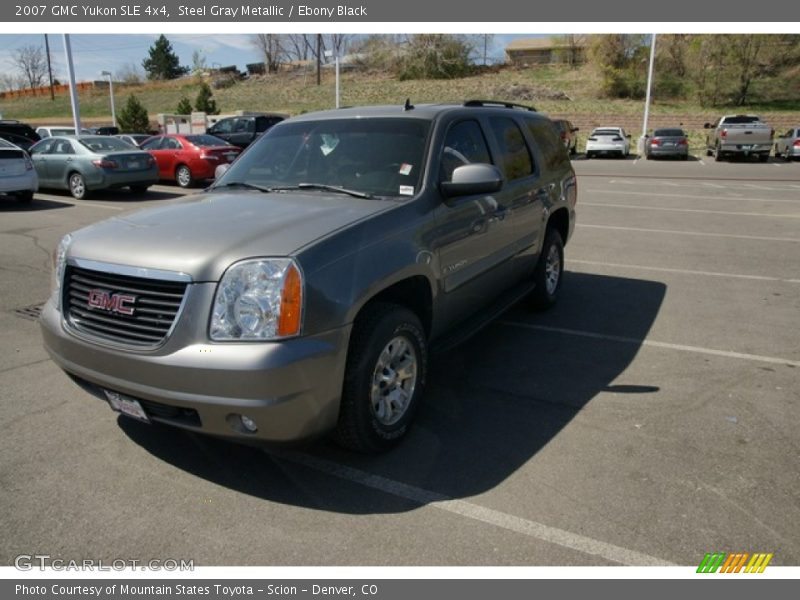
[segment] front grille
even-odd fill
[[[186,283],[145,278],[87,269],[69,265],[65,271],[63,306],[68,323],[77,331],[95,337],[135,346],[152,347],[164,341],[176,318],[186,291]],[[125,298],[120,306],[113,303],[121,297]],[[90,307],[90,295],[93,300]],[[132,314],[123,314],[132,310]]]

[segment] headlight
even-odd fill
[[[245,261],[235,264],[226,271],[218,285],[211,317],[210,338],[216,341],[251,340],[270,340],[294,336],[300,333],[302,309],[302,274],[292,259],[258,259]]]
[[[56,306],[60,311],[61,305],[61,286],[63,281],[64,273],[66,266],[66,255],[72,240],[71,234],[67,234],[61,240],[53,254],[53,280],[52,284],[53,294],[53,299]]]

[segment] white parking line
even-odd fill
[[[627,227],[618,226],[596,225],[577,223],[576,227],[640,232],[682,235],[689,235],[707,237],[715,237],[764,241],[788,242],[793,243],[800,243],[800,239],[792,238],[741,235],[733,234],[714,233],[656,229]]]
[[[653,556],[604,542],[578,534],[505,513],[462,500],[453,499],[447,496],[343,465],[324,459],[297,452],[274,450],[268,453],[278,458],[301,465],[332,476],[420,504],[429,506],[546,542],[625,565],[674,566],[669,562]]]
[[[724,186],[712,183],[705,182],[701,182],[701,186],[702,185],[706,187],[710,187],[720,189],[725,189]]]
[[[605,203],[581,202],[581,206],[592,206],[614,208],[627,208],[631,209],[675,212],[698,213],[709,214],[735,216],[760,217],[777,218],[785,219],[786,218],[800,218],[800,213],[790,214],[773,214],[727,211],[718,211],[702,209],[673,208],[623,204]]]
[[[796,200],[790,199],[757,198],[742,196],[738,194],[729,196],[706,196],[669,193],[649,192],[638,192],[618,190],[607,190],[594,188],[585,190],[589,193],[643,196],[655,196],[669,198],[708,200],[740,200],[762,202],[768,202],[794,204],[800,203],[800,199]],[[579,200],[579,203],[584,203]]]
[[[771,364],[784,365],[794,367],[800,367],[800,361],[781,358],[714,349],[688,345],[677,344],[610,335],[593,332],[525,323],[521,322],[500,320],[496,323],[507,326],[549,332],[614,342],[660,348],[727,358],[731,358]]]
[[[642,270],[690,275],[705,276],[712,276],[716,277],[764,281],[770,281],[796,284],[800,283],[800,279],[790,279],[775,277],[726,273],[694,270],[679,269],[638,265],[614,263],[573,259],[568,259],[566,264],[580,264],[618,268],[637,270]]]
[[[705,166],[706,164],[704,160],[701,159],[698,161],[700,165]]]

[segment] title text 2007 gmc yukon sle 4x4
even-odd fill
[[[774,131],[757,116],[753,115],[730,115],[719,118],[715,123],[705,123],[704,128],[712,130],[706,136],[706,155],[714,156],[716,161],[720,161],[727,156],[757,156],[761,162],[767,162],[771,150]]]
[[[341,444],[360,451],[381,451],[395,444],[409,427],[425,385],[430,345],[457,339],[453,332],[468,329],[524,296],[541,308],[556,301],[562,279],[563,247],[573,230],[577,183],[566,152],[549,119],[521,106],[474,100],[463,104],[353,108],[304,115],[276,125],[204,193],[172,205],[103,221],[66,236],[56,249],[54,291],[40,318],[45,345],[54,361],[78,383],[126,415],[217,436],[275,442],[299,440],[331,431]]]

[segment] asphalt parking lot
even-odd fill
[[[394,452],[377,458],[354,455],[327,444],[279,452],[249,448],[126,420],[78,388],[49,360],[41,346],[37,324],[22,310],[42,303],[49,296],[50,253],[65,232],[126,211],[181,200],[183,192],[173,186],[155,186],[145,201],[121,191],[78,202],[64,194],[39,194],[28,208],[0,198],[0,252],[2,351],[0,355],[0,531],[0,563],[12,565],[15,555],[39,553],[66,559],[194,559],[196,565],[697,565],[706,552],[772,552],[774,565],[800,565],[800,163],[728,163],[578,158],[574,164],[579,177],[578,225],[567,250],[567,273],[559,306],[541,315],[517,306],[472,339],[433,362],[427,397],[411,436]]]

